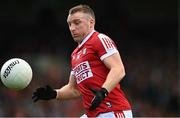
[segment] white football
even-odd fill
[[[30,83],[32,79],[32,71],[31,67],[25,60],[18,58],[14,58],[12,59],[11,59],[4,63],[4,64],[1,69],[1,80],[4,85],[8,88],[16,90],[21,90],[27,87]]]

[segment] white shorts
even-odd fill
[[[113,112],[108,112],[99,114],[96,118],[133,118],[132,111],[130,110],[125,110],[121,112],[115,112],[111,111]],[[85,114],[80,117],[81,118],[87,118],[89,117]]]

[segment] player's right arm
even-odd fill
[[[66,100],[80,97],[81,95],[81,94],[77,86],[74,76],[71,74],[70,75],[68,84],[59,89],[56,89],[57,93],[56,99],[61,100]]]
[[[74,79],[73,75],[70,75],[69,81],[68,84],[63,87],[59,89],[54,89],[48,85],[45,85],[47,86],[37,88],[33,93],[32,98],[34,102],[37,102],[39,100],[48,100],[55,99],[55,98],[59,100],[66,100],[80,97],[81,95],[78,89],[77,85],[75,81],[75,77]]]

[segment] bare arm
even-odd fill
[[[115,86],[116,86],[125,75],[125,71],[121,58],[119,53],[116,53],[108,57],[103,60],[104,63],[110,70],[107,76],[106,80],[102,86],[102,87],[107,89],[109,93]]]
[[[57,93],[57,95],[56,99],[61,100],[66,100],[80,97],[81,95],[75,81],[74,77],[71,75],[70,76],[68,84],[59,89],[56,89]]]

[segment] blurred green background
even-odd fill
[[[94,9],[96,17],[96,30],[100,32],[104,33],[113,39],[117,45],[122,57],[123,62],[126,70],[126,76],[121,82],[123,89],[132,106],[133,115],[136,117],[147,117],[180,116],[180,110],[179,71],[179,54],[178,49],[179,45],[178,36],[178,1],[174,0],[165,1],[163,0],[118,0],[114,1],[102,0],[74,0],[70,1],[64,0],[2,0],[0,4],[0,67],[8,60],[15,57],[21,58],[27,61],[31,66],[33,70],[33,79],[29,86],[23,90],[18,92],[8,89],[1,82],[0,87],[0,117],[7,117],[5,116],[14,117],[76,117],[81,116],[84,112],[80,99],[62,102],[54,100],[46,102],[40,101],[42,102],[33,103],[31,99],[32,93],[36,88],[48,84],[58,89],[67,83],[70,71],[70,56],[73,49],[77,46],[70,34],[66,20],[68,14],[68,10],[75,5],[80,4],[88,4]]]

